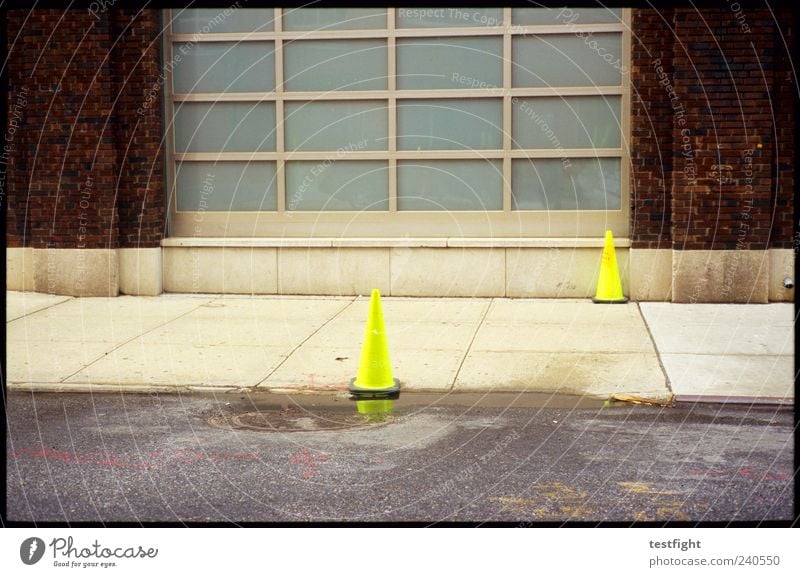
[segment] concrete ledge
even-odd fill
[[[506,297],[587,298],[595,295],[601,261],[602,247],[596,248],[551,248],[547,249],[513,248],[506,249]],[[615,250],[624,294],[628,295],[628,249]]]
[[[278,292],[282,294],[297,294],[354,295],[361,294],[368,295],[373,288],[378,288],[384,294],[388,294],[390,286],[389,275],[389,249],[381,248],[278,248]]]
[[[394,248],[391,252],[391,294],[403,296],[480,297],[505,295],[505,251],[501,249],[472,248],[450,249],[418,248],[420,249]]]
[[[769,256],[767,251],[735,250],[716,251],[704,250],[673,251],[672,264],[672,301],[678,303],[768,303]]]
[[[228,237],[224,238],[216,237],[170,237],[162,240],[161,246],[166,248],[185,247],[208,247],[231,248],[251,248],[302,247],[332,247],[333,238],[302,238],[280,237],[272,238]]]
[[[119,267],[117,249],[34,249],[33,255],[34,271],[34,291],[43,293],[86,297],[119,296]]]
[[[581,238],[576,237],[552,238],[508,238],[498,237],[476,238],[438,237],[374,237],[352,238],[264,237],[260,238],[240,237],[219,238],[215,237],[170,237],[161,241],[161,247],[215,247],[252,248],[267,247],[271,248],[294,247],[364,247],[379,248],[412,247],[442,248],[446,247],[465,248],[598,248],[604,247],[604,237]],[[614,238],[614,245],[618,248],[626,248],[630,246],[630,238]]]
[[[154,248],[125,248],[119,249],[119,257],[120,293],[137,296],[156,296],[161,294],[163,286],[162,279],[162,250],[159,246]]]
[[[6,286],[7,290],[18,291],[34,291],[34,267],[33,248],[29,247],[10,247],[6,249]]]
[[[272,294],[277,293],[277,249],[261,248],[186,247],[186,248],[163,248],[163,289],[169,292],[196,293]]]
[[[769,300],[776,302],[794,302],[795,289],[786,289],[783,284],[784,279],[788,278],[795,282],[795,272],[794,267],[795,251],[791,249],[770,249],[769,254]]]
[[[337,247],[362,247],[385,248],[418,248],[422,247],[437,248],[443,248],[447,246],[447,238],[355,238],[345,239],[333,239],[332,246]]]
[[[565,249],[576,248],[604,248],[604,238],[600,237],[594,238],[447,238],[447,247],[502,248],[561,248]],[[626,238],[614,238],[614,248],[626,248],[630,246],[630,240]]]

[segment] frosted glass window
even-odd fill
[[[387,88],[387,46],[385,40],[312,40],[290,42],[284,45],[284,73],[286,89],[290,91],[367,90],[381,90]]]
[[[388,194],[388,161],[359,161],[331,159],[324,161],[307,161],[287,162],[286,167],[286,210],[291,211],[387,211],[389,207]]]
[[[502,160],[413,160],[411,161],[398,161],[398,210],[417,211],[463,210],[476,211],[502,209]]]
[[[276,184],[276,162],[179,162],[177,166],[177,211],[275,211],[277,207]]]
[[[570,34],[562,35],[524,36],[514,37],[512,45],[512,86],[517,87],[616,85],[621,85],[622,56],[621,33],[593,33],[591,38]],[[596,49],[592,48],[593,42],[597,42]]]
[[[299,9],[286,7],[283,12],[282,19],[284,30],[329,30],[338,29],[342,30],[365,29],[377,29],[386,27],[386,9],[347,8]]]
[[[419,8],[398,8],[396,14],[396,27],[401,28],[463,27],[498,26],[503,25],[503,12],[501,8],[431,8],[421,7]]]
[[[512,24],[517,25],[571,25],[602,23],[620,23],[622,19],[622,8],[585,8],[581,7],[565,8],[512,8]]]
[[[274,42],[209,42],[192,44],[186,43],[174,43],[173,48],[173,57],[175,61],[173,82],[175,93],[205,92],[210,93],[241,92],[267,92],[275,89]]]
[[[397,89],[445,89],[494,88],[502,86],[502,37],[467,38],[463,37],[434,38],[397,39]]]
[[[547,159],[512,159],[512,210],[619,210],[621,202],[620,158],[549,158]]]
[[[276,151],[276,141],[275,104],[271,102],[259,103],[224,102],[209,103],[203,102],[184,102],[175,104],[175,151],[180,152],[233,152]]]
[[[318,151],[345,150],[357,151],[366,150],[387,150],[388,128],[388,118],[387,103],[383,101],[316,101],[312,102],[287,102],[285,106],[286,150]]]
[[[186,33],[190,34],[201,33],[266,32],[274,30],[273,22],[274,14],[274,9],[236,9],[217,8],[213,9],[193,9],[173,10],[172,28],[174,33]]]
[[[621,132],[620,97],[584,96],[564,97],[516,98],[512,100],[512,131],[514,148],[542,149],[563,148],[619,148],[621,144]]]
[[[413,99],[398,101],[397,142],[398,150],[502,149],[502,103],[500,99]]]

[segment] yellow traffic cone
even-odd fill
[[[399,398],[399,381],[393,378],[391,368],[380,299],[379,289],[372,290],[369,312],[360,362],[356,378],[351,380],[350,387],[351,397],[357,401],[358,412],[363,414],[386,413],[391,412],[393,405],[392,399]]]
[[[623,294],[614,247],[612,232],[608,229],[605,235],[605,239],[598,282],[597,286],[596,295],[592,300],[596,303],[627,303],[628,299]]]

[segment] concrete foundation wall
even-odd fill
[[[602,252],[601,246],[485,246],[376,246],[314,246],[310,247],[290,246],[178,246],[151,249],[55,249],[7,248],[7,289],[76,296],[156,295],[166,292],[178,293],[363,295],[378,287],[384,295],[442,297],[587,298],[594,296]],[[624,293],[634,301],[749,303],[793,302],[795,289],[784,287],[785,278],[794,282],[794,251],[786,248],[763,251],[674,251],[667,249],[633,249],[621,245],[615,249]]]

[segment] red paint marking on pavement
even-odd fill
[[[727,473],[710,470],[696,469],[691,469],[687,471],[688,474],[693,475],[705,476],[714,478],[727,476]]]
[[[758,479],[766,481],[787,481],[791,479],[791,475],[785,472],[779,472],[775,473],[758,468],[748,467],[744,467],[734,471],[720,471],[697,469],[691,469],[687,470],[688,474],[708,477],[713,478],[718,478],[723,477],[727,478],[735,476],[752,479]]]
[[[128,468],[150,468],[165,464],[164,461],[158,462],[162,457],[171,456],[179,459],[179,463],[190,463],[205,459],[214,461],[235,460],[259,460],[259,455],[252,453],[224,453],[209,455],[203,452],[184,450],[179,450],[167,455],[160,453],[151,453],[146,456],[130,456],[101,452],[73,453],[45,447],[47,448],[23,448],[8,453],[9,458],[17,459],[24,458],[39,459],[52,462],[83,465],[96,465],[105,467]]]
[[[295,464],[301,464],[305,465],[302,475],[302,479],[310,479],[313,475],[317,465],[328,460],[330,458],[330,454],[322,452],[315,452],[309,451],[306,447],[299,452],[289,456],[289,461]]]
[[[737,474],[745,478],[751,478],[760,479],[768,481],[784,481],[789,480],[791,476],[782,472],[773,474],[767,471],[751,468],[742,468],[738,470]]]
[[[376,455],[378,456],[375,456],[375,462],[381,464],[385,463],[384,462],[384,460],[380,455]]]

